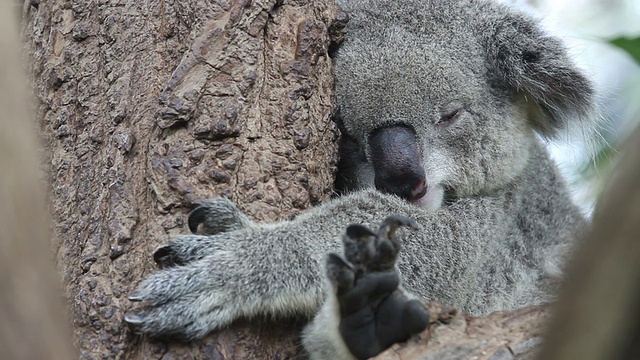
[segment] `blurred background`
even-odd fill
[[[571,134],[548,145],[575,190],[575,197],[587,214],[591,212],[597,195],[617,153],[616,149],[627,134],[640,124],[640,0],[505,0],[505,2],[522,8],[541,18],[543,26],[566,40],[579,65],[589,73],[598,86],[602,122],[599,128],[599,136],[592,135],[586,141],[575,134]]]

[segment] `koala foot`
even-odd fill
[[[189,216],[188,224],[194,235],[182,235],[175,238],[167,245],[159,247],[153,254],[153,259],[163,269],[146,278],[129,297],[130,301],[141,302],[142,307],[126,312],[124,319],[133,330],[156,337],[180,340],[190,340],[203,337],[210,331],[227,325],[243,313],[243,303],[234,300],[238,295],[238,286],[224,286],[232,283],[236,284],[243,279],[243,267],[238,265],[246,259],[238,253],[239,243],[254,238],[250,235],[259,227],[251,221],[228,199],[219,198],[207,202],[194,210]]]
[[[212,235],[244,229],[254,226],[254,223],[229,200],[225,198],[217,198],[204,203],[192,211],[188,218],[188,224],[193,236],[179,236],[169,244],[159,247],[153,254],[154,261],[162,268],[185,265],[189,262],[201,259],[209,253],[220,249],[215,247],[216,242],[212,241],[208,236],[201,235]]]
[[[377,233],[361,225],[349,225],[343,238],[344,248],[344,257],[334,253],[329,254],[326,267],[328,277],[336,291],[341,316],[339,328],[342,338],[350,352],[358,359],[364,359],[377,355],[395,343],[406,341],[410,337],[423,331],[429,323],[430,317],[427,308],[418,301],[411,299],[399,288],[400,278],[394,266],[401,244],[395,233],[400,226],[406,226],[416,229],[417,225],[409,218],[398,216],[391,216],[383,221]]]
[[[145,279],[128,298],[132,301],[141,302],[140,307],[126,311],[124,320],[134,331],[158,338],[169,338],[177,340],[191,340],[203,337],[210,331],[227,325],[240,316],[246,302],[235,301],[238,296],[247,299],[247,294],[238,295],[238,287],[223,287],[230,282],[237,283],[241,274],[237,272],[239,260],[233,253],[233,246],[228,246],[230,251],[213,252],[200,260],[192,261],[183,266],[175,266],[160,270]],[[215,235],[210,237],[212,248],[221,248],[224,244],[234,240]]]

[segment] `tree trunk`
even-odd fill
[[[145,275],[156,270],[150,253],[176,234],[187,233],[186,215],[202,199],[226,195],[255,220],[282,220],[330,196],[336,159],[336,129],[330,118],[333,109],[331,63],[327,53],[332,37],[336,40],[343,23],[335,20],[338,14],[333,1],[222,0],[214,1],[92,1],[32,0],[25,6],[23,28],[31,61],[37,105],[37,116],[47,144],[56,259],[63,278],[80,355],[82,359],[291,358],[297,354],[299,323],[238,324],[192,344],[169,344],[135,336],[122,321],[124,312],[132,306],[126,297]]]

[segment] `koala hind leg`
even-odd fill
[[[403,217],[393,216],[386,219],[376,233],[359,224],[349,226],[343,239],[345,257],[333,253],[329,254],[326,265],[327,276],[332,286],[333,291],[314,321],[305,331],[303,340],[311,358],[316,359],[331,357],[339,359],[364,359],[377,355],[395,343],[405,341],[411,336],[424,330],[429,322],[429,313],[425,307],[399,287],[400,279],[394,264],[401,244],[395,235],[395,230],[402,225],[416,227],[412,220]]]

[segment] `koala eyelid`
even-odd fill
[[[435,125],[440,125],[447,126],[451,124],[456,120],[457,120],[464,109],[465,108],[461,107],[456,109],[441,116],[439,120],[435,122]]]

